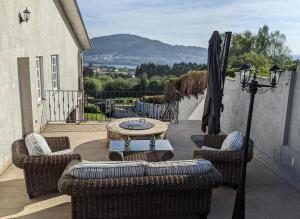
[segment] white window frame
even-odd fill
[[[57,55],[52,55],[51,58],[51,64],[52,86],[54,90],[56,90],[60,88],[60,83],[59,66],[59,56]]]
[[[37,87],[37,97],[38,103],[41,102],[44,96],[44,81],[43,64],[43,58],[40,56],[39,56],[35,58],[36,73]]]

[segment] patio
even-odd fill
[[[247,180],[246,213],[246,218],[279,218],[292,219],[300,218],[300,192],[295,189],[273,172],[259,160],[255,158],[248,164]],[[27,195],[22,171],[11,165],[0,177],[0,218],[59,218],[71,218],[70,211],[70,199],[68,196],[56,194],[46,195],[30,200]],[[108,160],[108,153],[106,135],[105,123],[97,124],[65,125],[50,125],[46,127],[42,133],[45,136],[69,136],[71,144],[75,151],[79,152],[84,160]],[[201,121],[181,121],[177,124],[170,124],[167,133],[167,137],[173,145],[175,151],[175,155],[174,159],[192,159],[192,150],[198,148],[191,140],[189,136],[200,133]],[[214,189],[211,212],[208,218],[231,218],[235,195],[235,191],[230,188],[222,186],[215,190]]]

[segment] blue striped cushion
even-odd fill
[[[28,134],[25,138],[25,144],[28,151],[29,155],[51,155],[52,153],[52,152],[49,146],[44,137],[36,133],[30,133],[32,134]]]
[[[243,146],[244,138],[241,132],[237,131],[233,131],[235,132],[230,133],[223,142],[221,148],[221,150],[226,151],[236,151],[241,150]]]
[[[84,162],[78,163],[70,167],[67,174],[77,179],[98,179],[117,178],[134,177],[145,176],[145,161],[111,161],[109,162]]]
[[[146,170],[146,176],[152,176],[173,175],[201,175],[206,173],[212,169],[212,164],[210,161],[202,159],[198,159],[200,160],[189,160],[171,161],[161,162],[151,163],[147,163]]]

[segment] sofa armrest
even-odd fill
[[[45,137],[45,139],[47,142],[52,152],[61,151],[66,149],[70,149],[70,142],[69,137],[65,136],[61,136],[63,137]]]
[[[231,151],[211,150],[205,150],[197,149],[193,151],[193,158],[196,159],[205,159],[209,160],[213,162],[233,162],[231,163],[237,162],[241,162],[243,157],[244,150],[236,151]],[[253,142],[250,138],[249,143],[248,152],[247,161],[251,161],[253,157]]]
[[[54,168],[61,167],[65,168],[71,161],[76,160],[81,161],[81,158],[79,154],[65,154],[61,155],[52,155],[32,156],[26,156],[23,161],[23,168],[26,169],[30,169],[32,168],[37,169]]]
[[[203,140],[201,144],[203,145],[201,146],[207,146],[212,148],[219,149],[221,148],[223,142],[227,136],[228,135],[204,135]]]
[[[193,153],[193,158],[196,159],[204,159],[208,160],[212,162],[230,162],[234,163],[237,162],[241,162],[242,160],[243,155],[243,151],[229,151],[211,150],[204,150],[198,149],[200,150],[194,150]]]

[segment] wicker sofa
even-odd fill
[[[177,175],[153,176],[149,176],[122,178],[90,179],[75,179],[71,176],[67,174],[69,165],[59,181],[59,191],[64,194],[70,195],[72,204],[72,218],[106,218],[110,219],[117,218],[153,218],[157,216],[196,215],[200,218],[206,218],[210,211],[211,203],[212,189],[218,186],[222,183],[222,176],[214,167],[207,173],[200,176]],[[77,163],[74,160],[69,167]]]
[[[24,176],[26,183],[27,192],[30,199],[42,193],[56,191],[58,190],[57,186],[59,178],[70,161],[75,160],[82,160],[79,154],[50,155],[36,156],[30,156],[25,145],[25,139],[19,139],[12,144],[12,160],[14,165],[24,170]],[[45,137],[46,140],[53,153],[54,152],[64,150],[70,148],[70,142],[68,137]]]
[[[198,159],[202,158],[205,159],[210,160],[223,176],[223,183],[235,188],[237,187],[240,180],[240,174],[243,155],[243,150],[237,151],[231,151],[209,150],[204,150],[198,149],[193,151],[193,155],[194,159]],[[228,135],[202,135],[202,141],[197,145],[207,146],[213,148],[220,149],[224,140]],[[253,142],[250,138],[249,142],[247,162],[251,161],[253,157]]]

